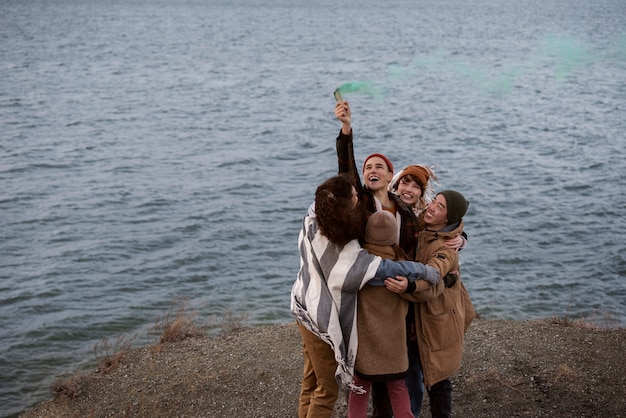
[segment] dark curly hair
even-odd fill
[[[365,219],[366,217],[361,204],[358,204],[356,208],[352,208],[353,185],[348,175],[337,175],[325,181],[317,188],[315,196],[315,209],[317,221],[321,234],[325,236],[332,242],[338,245],[344,245],[354,239],[362,239],[364,234]]]

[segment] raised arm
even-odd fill
[[[335,110],[335,116],[342,122],[342,126],[336,141],[336,146],[338,162],[338,174],[347,173],[352,176],[352,181],[359,195],[361,195],[363,188],[354,157],[353,142],[353,138],[351,124],[351,111],[347,101],[336,103]]]
[[[336,118],[342,122],[342,126],[341,131],[344,135],[351,135],[352,131],[351,124],[351,111],[349,105],[347,101],[345,101],[336,103],[335,108],[335,114]]]

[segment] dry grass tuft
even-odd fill
[[[163,334],[158,343],[177,342],[190,338],[203,336],[205,332],[201,327],[197,327],[193,322],[195,315],[185,315],[179,314],[164,328]]]
[[[125,354],[132,349],[132,343],[136,336],[136,335],[127,340],[124,336],[120,336],[119,335],[114,345],[110,343],[107,337],[103,338],[102,343],[94,345],[94,353],[98,365],[97,372],[104,374],[107,374],[114,370],[120,363]]]
[[[200,337],[206,335],[206,326],[197,325],[194,323],[196,316],[196,312],[189,312],[189,304],[188,300],[183,300],[173,304],[163,317],[157,318],[153,330],[156,335],[160,335],[159,344],[165,343],[178,342],[182,341],[188,338]]]
[[[64,378],[58,380],[53,383],[52,388],[53,392],[58,396],[65,396],[69,398],[73,399],[77,397],[81,394],[82,390],[82,383],[88,378],[82,375],[75,375]]]

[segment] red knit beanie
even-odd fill
[[[387,166],[389,171],[393,174],[394,170],[393,165],[391,162],[385,155],[377,153],[373,153],[366,157],[364,161],[362,171],[364,171],[365,167],[366,164],[369,159],[373,157],[378,157],[382,159],[383,159]]]

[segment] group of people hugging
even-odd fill
[[[362,167],[362,184],[354,156],[350,105],[342,100],[335,105],[335,115],[342,125],[336,142],[339,172],[317,187],[314,201],[304,218],[298,241],[300,268],[291,292],[291,309],[302,336],[304,367],[298,407],[298,418],[331,418],[341,388],[348,392],[348,418],[366,418],[371,397],[374,417],[419,417],[425,388],[432,417],[450,417],[452,410],[452,385],[449,377],[460,368],[465,333],[476,314],[468,293],[460,278],[458,254],[467,242],[462,223],[469,204],[461,193],[452,189],[433,193],[435,174],[427,165],[410,165],[395,174],[392,162],[383,154],[375,153],[366,157]]]

